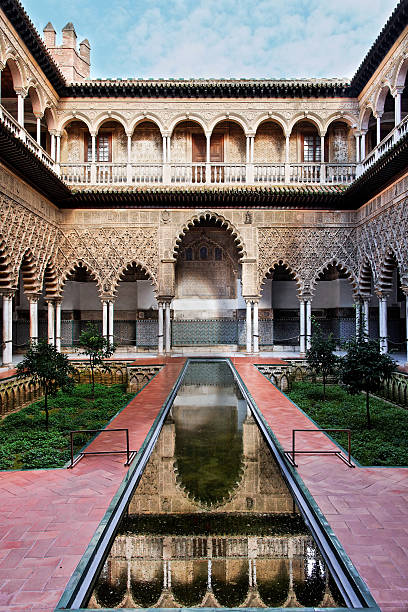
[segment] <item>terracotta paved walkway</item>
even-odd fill
[[[384,611],[408,611],[408,468],[349,468],[340,460],[332,456],[316,455],[296,455],[300,474],[352,561],[367,584],[374,598]],[[291,449],[291,429],[313,427],[312,423],[250,363],[243,363],[238,359],[233,361],[251,394],[286,451]],[[298,434],[300,448],[316,447],[320,438],[320,448],[329,449],[335,447],[324,434]]]
[[[17,472],[0,472],[0,611],[21,612],[25,610],[52,611],[56,604],[125,474],[122,457],[108,456],[84,458],[74,470],[44,470]],[[408,611],[408,469],[349,468],[337,459],[325,456],[298,456],[300,474],[383,611]],[[290,448],[292,428],[312,427],[311,422],[253,367],[252,363],[272,363],[270,358],[239,357],[233,360],[252,395],[284,447]],[[184,363],[184,359],[141,359],[136,360],[138,364],[164,363],[168,364],[115,420],[111,427],[130,427],[132,448],[139,448]],[[116,447],[121,443],[120,434],[105,434],[93,443],[94,447],[104,442]],[[332,447],[332,443],[322,435],[322,448]],[[299,444],[310,444],[310,439],[299,436]],[[316,445],[318,436],[312,436]],[[274,363],[283,363],[277,358]]]
[[[123,465],[123,455],[107,455],[96,457],[86,457],[73,470],[61,469],[8,472],[0,472],[0,611],[21,612],[25,610],[40,610],[46,612],[54,609],[73,571],[76,567],[127,470]],[[109,427],[129,427],[131,448],[139,448],[180,372],[184,359],[162,360],[146,360],[142,363],[170,361],[119,415]],[[108,444],[114,448],[123,447],[122,434],[104,434],[92,445]]]

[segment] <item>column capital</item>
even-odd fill
[[[174,296],[157,296],[157,299],[156,297],[157,302],[160,302],[164,304],[170,304],[174,298]]]
[[[14,297],[16,292],[16,289],[3,289],[1,290],[0,291],[0,295],[9,299]]]
[[[37,303],[39,300],[41,296],[41,294],[39,293],[28,293],[26,294],[27,300],[31,303]]]
[[[401,285],[401,287],[400,287],[403,293],[407,296],[408,296],[408,285]]]
[[[171,137],[171,132],[168,130],[163,130],[161,133],[162,137]]]
[[[391,89],[391,94],[394,98],[398,96],[396,95],[400,95],[402,94],[404,90],[404,86],[395,86],[395,87]]]
[[[25,88],[21,87],[16,87],[15,90],[16,94],[21,96],[22,98],[26,98],[28,94],[28,92]]]
[[[383,299],[387,299],[390,293],[389,291],[385,291],[380,289],[374,291],[375,295],[377,296],[379,300]]]

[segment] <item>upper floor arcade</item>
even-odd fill
[[[47,24],[43,42],[29,21],[25,25],[35,39],[37,47],[33,46],[19,22],[14,22],[8,6],[16,3],[22,22],[28,17],[16,0],[8,0],[1,11],[0,62],[1,77],[0,122],[68,186],[89,188],[100,185],[124,186],[159,185],[294,185],[305,184],[349,185],[372,166],[406,136],[408,107],[408,27],[402,27],[406,1],[401,2],[379,37],[392,36],[375,62],[370,58],[377,41],[351,82],[337,79],[275,81],[271,80],[86,80],[87,73],[75,67],[79,60],[90,62],[88,41],[83,40],[78,53],[74,27],[69,23],[63,31],[63,44],[58,48],[52,26]],[[73,63],[73,71],[67,71],[66,61]],[[69,49],[71,60],[65,58]]]

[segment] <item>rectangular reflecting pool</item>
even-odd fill
[[[85,607],[92,609],[206,607],[347,608],[341,592],[307,526],[282,475],[281,469],[271,452],[227,361],[191,361],[188,366],[151,455],[118,528],[115,538]]]

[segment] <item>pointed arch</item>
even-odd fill
[[[7,289],[11,288],[12,284],[12,271],[10,259],[6,244],[4,240],[0,239],[0,289]]]
[[[49,259],[46,264],[44,269],[43,278],[43,289],[45,293],[45,297],[46,299],[59,297],[58,282],[58,277],[56,268],[53,262]]]
[[[153,288],[153,292],[156,297],[158,290],[157,280],[150,269],[146,264],[135,258],[131,260],[123,266],[118,274],[114,279],[112,284],[113,288],[113,293],[116,294],[118,290],[118,286],[122,279],[125,272],[135,266],[145,273],[145,274],[149,279]]]
[[[393,284],[393,273],[395,268],[401,275],[401,267],[396,253],[393,249],[389,247],[385,253],[380,264],[379,268],[379,272],[377,284],[376,289],[386,294],[391,292]]]
[[[19,273],[20,271],[23,283],[24,293],[38,293],[40,288],[39,275],[39,271],[38,264],[31,250],[32,249],[27,249],[22,255],[18,267]]]
[[[199,224],[201,220],[205,221],[214,220],[220,224],[220,228],[224,229],[232,235],[238,252],[238,258],[241,259],[246,256],[247,250],[243,239],[237,228],[227,219],[223,216],[215,212],[209,211],[204,211],[189,218],[187,222],[183,223],[178,229],[172,245],[171,255],[176,259],[181,241],[189,229]]]
[[[371,262],[368,256],[365,255],[359,270],[358,289],[359,294],[366,297],[370,296],[371,294],[372,283],[374,282],[374,267]]]
[[[316,289],[316,286],[319,279],[321,277],[327,272],[328,272],[330,268],[334,268],[345,275],[351,284],[352,288],[353,294],[357,294],[357,287],[358,283],[354,272],[349,267],[349,266],[339,259],[333,257],[332,259],[323,264],[316,273],[310,285],[312,292]]]
[[[60,275],[59,282],[59,294],[61,297],[64,291],[65,285],[68,280],[70,275],[74,274],[77,269],[85,269],[91,276],[92,280],[96,282],[98,290],[101,292],[102,288],[101,288],[99,279],[97,273],[93,269],[91,265],[83,259],[81,258],[69,264]]]
[[[283,267],[288,273],[291,278],[296,282],[298,294],[301,290],[301,284],[302,282],[299,274],[288,262],[281,258],[277,259],[272,262],[272,264],[265,270],[264,270],[262,279],[260,279],[259,292],[261,292],[262,288],[265,283],[267,279],[267,275],[272,273],[278,267]]]

